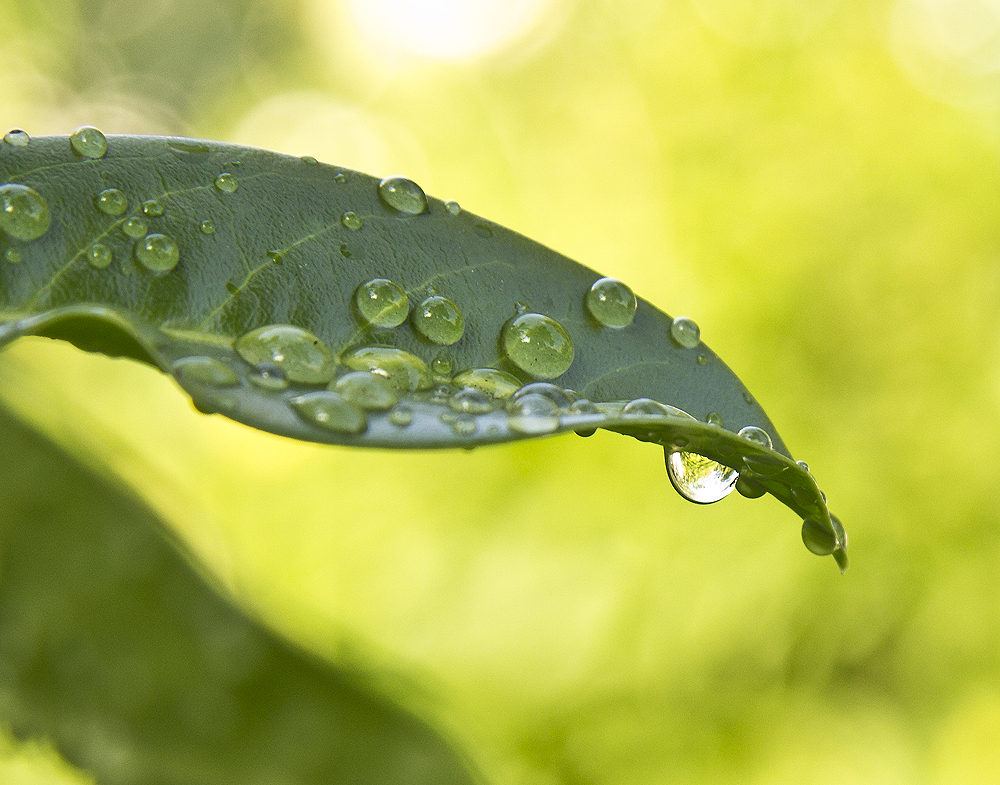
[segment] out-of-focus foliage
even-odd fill
[[[0,124],[40,135],[91,123],[108,132],[179,132],[304,154],[376,174],[404,173],[436,192],[626,282],[641,296],[697,318],[704,337],[763,400],[789,446],[807,458],[852,534],[852,570],[842,578],[802,551],[776,504],[732,499],[703,510],[683,505],[666,483],[657,451],[610,434],[454,453],[400,455],[298,445],[190,412],[167,381],[144,369],[33,341],[0,355],[0,392],[6,404],[81,457],[130,483],[240,598],[284,632],[323,656],[386,674],[380,689],[441,727],[493,782],[990,783],[998,767],[1000,696],[998,547],[1000,392],[1000,178],[995,5],[968,0],[688,1],[620,4],[554,1],[528,20],[521,41],[479,58],[433,60],[398,31],[375,39],[348,4],[308,0],[278,8],[200,3],[191,13],[231,25],[202,46],[196,71],[180,17],[187,6],[163,0],[144,16],[143,35],[164,45],[153,69],[118,3],[0,3],[0,50],[8,69]],[[100,46],[89,43],[104,19],[126,32]]]

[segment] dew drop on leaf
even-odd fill
[[[209,235],[213,234],[215,230],[214,222],[210,219],[205,219],[200,222],[199,227],[200,232],[204,234]]]
[[[163,204],[157,200],[153,199],[142,202],[142,210],[145,215],[151,217],[158,217],[163,215],[165,211],[165,208]]]
[[[145,236],[142,242],[136,244],[134,252],[137,260],[150,271],[161,273],[171,271],[177,264],[180,257],[179,249],[176,243],[170,236],[160,233],[152,233]]]
[[[516,367],[537,378],[548,379],[558,377],[569,369],[574,357],[573,343],[569,334],[562,325],[550,317],[535,313],[525,313],[508,322],[502,330],[500,340],[503,353]]]
[[[109,188],[99,192],[95,198],[95,205],[100,212],[113,216],[119,216],[124,214],[128,208],[128,202],[127,198],[123,192],[116,188]]]
[[[416,332],[431,342],[441,345],[452,345],[461,339],[464,331],[464,321],[461,311],[455,303],[441,295],[434,295],[423,300],[414,310],[411,321]]]
[[[449,397],[448,404],[451,409],[457,412],[473,414],[483,414],[492,411],[493,403],[490,397],[485,393],[473,387],[464,387]]]
[[[343,213],[340,220],[342,225],[346,228],[353,231],[360,229],[362,225],[361,219],[356,212],[348,211]]]
[[[0,230],[12,238],[24,241],[39,239],[48,229],[51,222],[51,216],[46,201],[36,190],[21,184],[7,183],[0,186]]]
[[[289,402],[295,412],[304,420],[327,430],[339,433],[352,434],[362,433],[368,426],[364,413],[350,404],[335,392],[324,390],[309,393],[293,398]]]
[[[257,365],[255,371],[249,374],[248,378],[251,384],[260,389],[273,392],[279,392],[288,388],[289,382],[278,366],[269,362],[264,362]]]
[[[522,385],[518,379],[509,374],[490,368],[478,368],[461,372],[453,378],[453,383],[461,387],[469,387],[477,389],[496,399],[505,399],[510,397],[520,389]]]
[[[354,301],[360,315],[371,326],[379,328],[390,328],[397,327],[405,321],[409,312],[409,303],[407,295],[399,285],[389,279],[377,278],[361,284],[355,291]]]
[[[353,371],[341,377],[331,384],[331,388],[342,396],[348,402],[364,410],[384,411],[390,409],[398,403],[398,396],[395,389],[387,379],[369,371]]]
[[[130,216],[122,225],[122,232],[127,236],[136,239],[145,236],[148,228],[147,222],[141,216]]]
[[[238,182],[235,176],[228,172],[221,172],[214,180],[214,187],[221,192],[229,194],[234,193],[238,187]]]
[[[409,407],[404,405],[397,405],[389,412],[388,419],[390,423],[398,427],[407,427],[412,423],[414,416],[413,410]]]
[[[446,210],[450,215],[455,216],[459,215],[461,212],[461,208],[458,202],[453,200],[449,200],[443,203]]]
[[[180,359],[173,363],[172,368],[173,373],[182,381],[194,382],[216,388],[224,388],[233,387],[239,384],[239,378],[236,372],[229,366],[215,358],[203,356],[194,356]]]
[[[28,133],[18,128],[14,128],[6,132],[3,137],[4,142],[14,147],[26,147],[30,142],[30,137]]]
[[[113,259],[113,254],[110,248],[102,243],[94,243],[86,251],[86,256],[88,264],[97,269],[103,269],[108,267],[111,263]]]
[[[414,392],[431,388],[433,383],[429,369],[421,359],[410,353],[399,349],[384,347],[366,347],[357,350],[341,358],[342,363],[349,369],[366,371],[377,374],[387,379],[397,390]]]
[[[22,261],[22,257],[19,251],[15,249],[11,248],[5,252],[5,257],[8,262],[12,264],[18,264]]]
[[[393,176],[381,180],[378,186],[378,194],[383,204],[395,211],[406,214],[415,215],[426,212],[428,208],[426,196],[423,190],[414,182],[404,177],[398,176]]]
[[[637,301],[634,293],[625,283],[613,278],[605,277],[596,281],[587,292],[585,300],[588,311],[595,320],[605,327],[618,328],[624,328],[631,324],[634,318],[637,306]]]
[[[550,433],[558,429],[560,423],[559,416],[559,407],[552,399],[539,393],[530,393],[517,399],[509,408],[508,425],[511,430],[523,434],[539,434]]]
[[[289,381],[306,384],[325,384],[332,379],[336,366],[330,351],[320,339],[310,332],[292,325],[269,325],[252,331],[240,337],[234,344],[234,348],[245,361],[255,366],[267,363],[275,365]]]
[[[675,343],[684,348],[694,349],[700,342],[700,329],[696,323],[688,317],[682,316],[678,316],[673,319],[670,327],[670,334]]]
[[[666,454],[666,464],[669,478],[674,487],[681,496],[693,502],[704,504],[717,502],[731,493],[735,486],[738,476],[735,470],[699,454],[690,452],[674,451]]]
[[[832,554],[836,548],[837,542],[837,536],[834,530],[830,529],[815,521],[807,518],[802,523],[802,540],[808,550],[816,555],[823,556]]]
[[[100,130],[92,126],[80,126],[69,138],[70,144],[75,153],[89,159],[99,159],[104,157],[108,148],[106,137]]]
[[[753,443],[768,449],[772,449],[772,443],[769,435],[762,429],[756,426],[747,426],[738,431],[739,436]]]

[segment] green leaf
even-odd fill
[[[630,289],[503,227],[431,197],[404,177],[378,178],[314,161],[213,142],[164,137],[112,136],[104,147],[93,128],[85,137],[49,137],[0,146],[0,223],[5,261],[0,262],[0,345],[29,334],[66,339],[83,349],[137,358],[173,375],[198,407],[275,433],[316,442],[398,448],[469,447],[561,432],[609,429],[663,446],[674,487],[694,502],[716,501],[735,487],[748,497],[770,493],[807,520],[802,537],[812,551],[830,553],[846,569],[846,539],[808,470],[796,463],[761,407],[727,366],[701,341],[698,326],[686,317],[673,318],[632,294]]]
[[[161,523],[139,503],[82,467],[0,410],[0,472],[6,481],[0,485],[0,720],[18,736],[49,739],[68,762],[92,773],[100,784],[181,783],[188,785],[241,785],[245,783],[390,783],[464,785],[474,782],[464,760],[428,727],[372,690],[364,674],[325,663],[282,640],[224,600],[166,539]],[[36,494],[38,477],[49,479],[43,503]]]

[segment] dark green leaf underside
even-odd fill
[[[794,462],[769,419],[735,375],[703,342],[677,333],[674,320],[640,298],[629,326],[605,327],[585,301],[599,274],[501,226],[423,194],[405,179],[384,184],[366,174],[256,149],[167,137],[111,136],[104,157],[82,158],[64,137],[39,138],[24,146],[0,145],[0,179],[30,187],[45,200],[52,222],[34,241],[5,235],[0,264],[0,345],[29,333],[66,339],[85,349],[136,357],[174,375],[201,411],[221,413],[252,426],[299,439],[341,444],[409,448],[475,446],[571,430],[608,428],[663,445],[666,451],[696,452],[733,469],[827,531],[835,530],[823,498],[809,472]],[[443,297],[459,311],[465,327],[437,320],[454,334],[426,333],[420,307]],[[382,376],[360,399],[354,387],[337,386],[344,375],[361,369]],[[509,386],[467,383],[463,372],[488,368]],[[397,285],[403,305],[375,297],[398,289],[358,290],[362,284],[383,279]],[[512,335],[512,321],[527,313],[549,332]],[[269,343],[251,340],[255,331],[285,324],[299,329]],[[129,208],[120,213],[97,204],[108,188],[122,192]],[[772,449],[736,435],[749,425],[768,433]],[[845,567],[845,544],[839,536],[834,556]],[[552,386],[511,392],[542,379]],[[647,398],[672,408],[626,403]],[[414,367],[389,368],[394,355]],[[556,344],[567,334],[573,348]]]

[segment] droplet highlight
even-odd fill
[[[587,292],[585,302],[587,309],[593,318],[603,326],[620,329],[629,326],[633,321],[637,307],[637,300],[632,290],[625,284],[619,280],[609,277],[605,277],[596,281]]]
[[[106,137],[100,130],[92,126],[81,126],[74,131],[69,138],[70,145],[74,152],[88,159],[99,159],[104,157],[108,148]]]
[[[51,216],[46,201],[36,190],[21,184],[7,183],[0,186],[0,229],[10,237],[24,241],[30,241],[40,238],[50,228]]]
[[[415,331],[428,340],[438,345],[452,345],[460,340],[464,332],[464,318],[458,306],[450,300],[440,295],[433,295],[425,299],[414,309],[411,322]]]
[[[412,215],[416,215],[426,212],[428,208],[426,196],[423,190],[414,182],[404,177],[398,176],[393,176],[381,180],[378,186],[378,195],[383,204],[396,212]]]
[[[521,370],[537,378],[546,379],[556,378],[568,370],[574,358],[574,349],[571,337],[563,326],[550,317],[535,313],[525,313],[508,322],[502,330],[500,338],[501,349],[508,359]]]
[[[180,256],[179,249],[176,242],[170,236],[160,233],[152,233],[145,236],[142,242],[135,244],[134,254],[137,260],[145,267],[152,272],[163,273],[172,270],[178,263]]]
[[[243,359],[255,367],[267,362],[276,366],[289,381],[306,384],[325,384],[332,379],[336,366],[332,355],[326,345],[316,336],[307,330],[291,325],[271,325],[254,330],[236,340],[234,347]]]
[[[693,349],[699,345],[701,339],[700,329],[696,323],[688,317],[682,316],[673,318],[670,328],[670,336],[677,345],[683,348]]]

